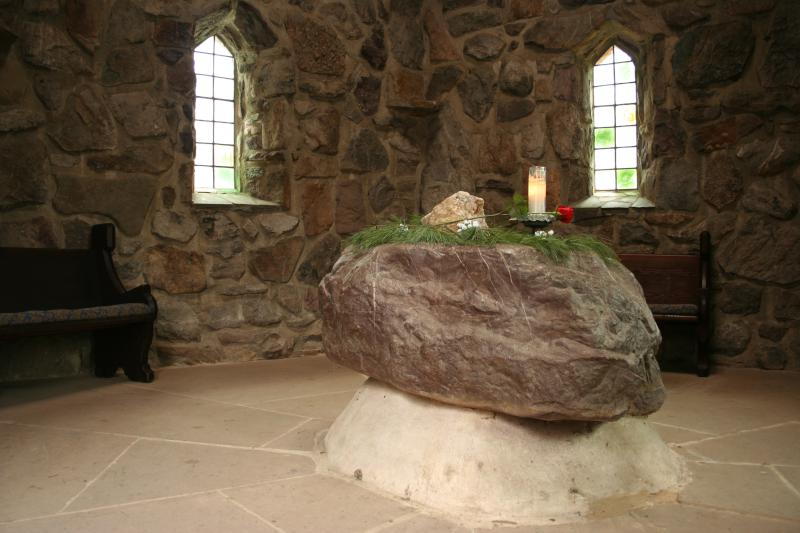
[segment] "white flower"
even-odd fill
[[[408,232],[409,229],[407,225],[408,224],[402,223],[399,224],[399,229],[404,232]]]
[[[554,230],[549,230],[548,233],[549,237],[550,236],[554,235]]]
[[[534,232],[534,236],[539,237],[546,237],[547,235],[548,234],[544,231],[542,230],[538,230]]]
[[[460,232],[469,228],[476,228],[480,227],[479,220],[475,219],[470,220],[463,220],[457,224],[458,232]]]

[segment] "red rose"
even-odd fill
[[[560,221],[564,223],[572,223],[574,216],[574,208],[571,207],[558,205],[556,209]]]

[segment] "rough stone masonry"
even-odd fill
[[[153,357],[156,364],[180,364],[278,357],[316,352],[321,346],[316,286],[340,253],[342,237],[389,217],[425,212],[447,195],[462,189],[485,198],[487,213],[501,210],[514,191],[521,192],[529,164],[548,166],[548,206],[578,202],[590,194],[591,139],[588,76],[594,59],[614,42],[631,52],[638,68],[642,191],[657,208],[588,210],[579,214],[575,229],[592,233],[621,251],[685,252],[695,248],[700,230],[710,230],[714,247],[714,358],[718,364],[787,368],[800,366],[800,226],[797,213],[800,178],[800,4],[777,0],[291,0],[179,0],[0,0],[0,245],[83,246],[91,223],[113,221],[120,231],[116,262],[126,285],[150,282],[161,308]],[[205,206],[192,203],[194,46],[213,33],[230,43],[238,65],[239,178],[243,192],[278,206]]]

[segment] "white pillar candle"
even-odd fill
[[[528,209],[529,213],[541,213],[545,212],[546,184],[546,167],[534,166],[529,168],[528,195]]]

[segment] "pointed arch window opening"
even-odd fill
[[[594,191],[630,191],[638,189],[639,182],[638,169],[636,68],[631,56],[614,44],[594,64],[592,75],[594,161]]]
[[[211,36],[194,50],[194,68],[196,77],[195,98],[195,169],[194,186],[196,192],[236,192],[235,153],[236,125],[235,108],[236,92],[235,61],[229,49],[217,36]]]

